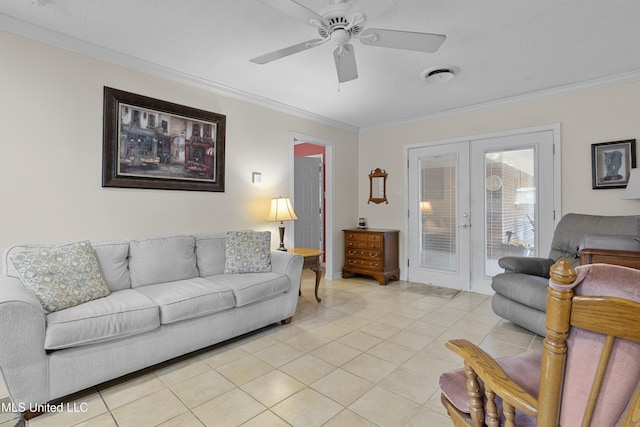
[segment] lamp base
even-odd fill
[[[283,223],[281,221],[281,225],[279,227],[280,244],[277,250],[282,251],[289,251],[285,248],[284,243],[284,238],[285,228]]]

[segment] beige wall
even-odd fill
[[[571,212],[610,215],[640,214],[640,200],[621,200],[623,189],[593,190],[591,182],[591,144],[626,139],[640,139],[640,82],[611,87],[587,90],[550,98],[540,99],[462,114],[414,122],[399,126],[360,132],[359,168],[360,216],[367,218],[368,225],[372,227],[403,229],[406,215],[405,176],[407,172],[404,156],[405,145],[451,139],[559,123],[561,127],[562,160],[561,167],[562,191],[562,213]],[[389,173],[388,184],[389,205],[367,204],[369,171],[378,167],[384,169]],[[401,232],[400,252],[402,261],[404,240]]]
[[[335,244],[333,276],[339,275],[343,257],[341,229],[356,225],[357,216],[366,217],[370,227],[403,229],[405,200],[404,149],[405,145],[560,123],[562,132],[562,211],[601,214],[640,214],[640,201],[621,201],[622,190],[591,190],[590,144],[640,137],[640,83],[590,90],[469,113],[361,132],[360,136],[337,128],[133,70],[0,32],[0,97],[1,160],[0,177],[1,201],[0,248],[24,242],[45,243],[125,238],[145,234],[221,231],[252,228],[277,232],[277,225],[264,222],[270,197],[289,194],[289,181],[292,131],[334,143],[335,220],[333,234]],[[227,115],[226,192],[218,193],[101,188],[103,85]],[[387,170],[389,205],[368,205],[368,172],[378,167]],[[263,184],[251,185],[251,171],[262,171]],[[352,164],[358,157],[359,171]]]
[[[354,133],[224,96],[199,88],[178,83],[5,33],[0,32],[0,97],[1,162],[0,173],[1,201],[0,250],[17,243],[47,243],[127,238],[145,234],[217,232],[238,229],[272,230],[272,246],[277,247],[277,224],[265,222],[271,197],[289,194],[290,163],[292,159],[291,131],[333,142],[335,166],[335,204],[341,208],[335,210],[335,269],[340,269],[342,261],[341,228],[352,226],[357,215],[357,186],[340,184],[357,181],[357,171],[352,164],[358,153],[358,136]],[[226,148],[226,191],[222,193],[105,188],[101,188],[103,105],[103,85],[221,114],[227,115]],[[251,184],[251,171],[262,172],[263,184]]]

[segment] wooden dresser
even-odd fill
[[[596,263],[602,263],[618,265],[640,269],[640,242],[636,241],[635,236],[612,236],[586,235],[581,243],[582,248],[579,252],[581,265]]]
[[[400,275],[398,250],[399,242],[399,230],[371,229],[357,229],[343,229],[345,238],[345,261],[342,272],[342,278],[352,277],[356,274],[371,275],[382,285],[386,285],[389,280],[398,280]]]

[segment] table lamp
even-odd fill
[[[273,222],[280,221],[279,231],[280,239],[280,244],[277,250],[283,251],[287,251],[284,245],[284,239],[285,227],[283,221],[289,221],[298,219],[294,211],[289,198],[285,197],[280,197],[271,199],[271,208],[267,220]]]

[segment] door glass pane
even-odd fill
[[[420,228],[421,232],[420,249],[420,267],[450,272],[457,272],[458,267],[456,215],[457,209],[457,165],[458,159],[456,154],[447,155],[420,159]]]
[[[498,259],[505,256],[535,256],[535,235],[536,205],[535,148],[530,148],[515,150],[485,152],[485,203],[486,211],[485,266],[485,276],[492,276],[503,271],[498,265]]]

